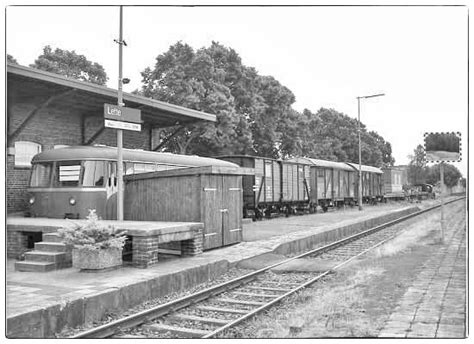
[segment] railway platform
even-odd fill
[[[124,266],[119,269],[97,273],[84,273],[74,268],[52,271],[47,273],[27,272],[14,271],[14,260],[6,260],[6,334],[8,338],[52,338],[65,327],[75,327],[101,320],[111,313],[118,313],[153,298],[161,297],[174,292],[180,292],[215,278],[240,262],[267,253],[287,254],[301,251],[318,243],[328,242],[415,211],[422,207],[429,206],[429,202],[419,204],[397,204],[366,207],[363,212],[358,212],[356,208],[344,211],[276,219],[244,225],[244,241],[238,244],[207,251],[197,256],[165,260],[145,269],[139,269],[132,266]]]
[[[421,272],[407,291],[377,337],[394,338],[445,338],[458,339],[467,337],[466,320],[466,231],[461,229],[455,232],[448,229],[443,244],[433,257],[425,263]]]

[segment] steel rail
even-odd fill
[[[303,253],[230,280],[183,297],[166,303],[111,322],[76,334],[67,338],[106,338],[111,336],[120,330],[126,329],[137,326],[143,323],[165,315],[196,303],[254,280],[257,276],[275,267],[309,255],[321,254],[329,250],[373,233],[385,228],[417,216],[429,211],[439,208],[442,204],[438,204],[377,226],[326,245]],[[240,322],[271,306],[277,302],[321,278],[330,272],[325,272],[300,286],[288,292],[242,317],[224,326],[222,331],[230,327],[229,325],[235,326],[237,320]],[[220,328],[203,337],[207,338],[216,334]],[[444,202],[447,204],[458,201],[466,197],[464,197]]]

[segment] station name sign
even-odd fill
[[[104,112],[105,126],[110,128],[128,130],[137,131],[141,131],[141,110],[109,104],[104,104]]]

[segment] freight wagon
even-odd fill
[[[242,180],[243,188],[243,216],[255,218],[270,217],[276,213],[282,213],[289,214],[294,213],[300,209],[307,208],[310,206],[310,188],[308,184],[310,173],[310,166],[305,163],[300,163],[296,161],[285,161],[268,158],[242,155],[237,155],[233,156],[221,156],[215,157],[223,160],[234,163],[240,166],[254,169],[254,175],[248,176],[243,176]]]
[[[383,187],[383,177],[382,179],[383,172],[381,169],[371,166],[361,165],[362,179],[362,203],[374,203],[382,201],[384,196]],[[349,163],[345,163],[351,167],[357,172],[357,176],[355,186],[355,199],[358,199],[359,190],[358,186],[359,182],[358,174],[359,168],[359,164]]]
[[[329,207],[339,207],[345,205],[355,205],[355,193],[354,189],[356,176],[356,173],[352,167],[344,163],[311,158],[294,158],[289,161],[295,161],[301,164],[306,164],[310,169],[309,187],[310,191],[310,203],[312,212],[316,211],[318,205],[326,212]]]

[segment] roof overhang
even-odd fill
[[[117,104],[117,90],[87,82],[80,81],[56,74],[32,68],[11,64],[7,64],[7,92],[19,98],[31,96],[37,96],[46,97],[64,93],[57,101],[60,105],[85,112],[89,112],[91,116],[98,116],[103,114],[104,103]],[[136,108],[141,110],[143,122],[158,127],[165,127],[189,124],[201,121],[216,122],[216,116],[211,114],[136,95],[123,92],[123,101],[127,107]]]

